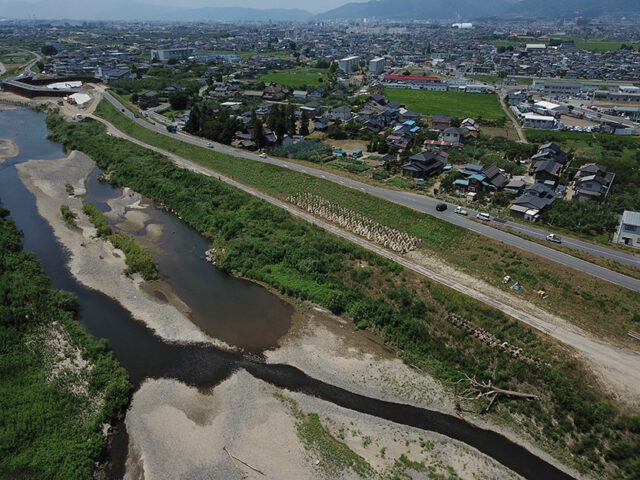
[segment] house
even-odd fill
[[[162,90],[165,95],[169,95],[174,93],[181,92],[185,90],[183,87],[174,84],[170,84],[172,85],[169,85]]]
[[[410,157],[407,163],[402,166],[403,176],[407,176],[415,178],[424,178],[440,172],[446,164],[442,157],[433,154],[429,152],[421,152]]]
[[[386,137],[386,141],[387,145],[395,147],[402,150],[406,149],[409,144],[412,140],[412,137],[408,135],[399,135],[391,134]]]
[[[320,88],[313,89],[310,93],[309,91],[308,97],[312,99],[320,99],[324,97],[325,93],[325,89],[320,87]]]
[[[159,105],[159,97],[157,92],[153,91],[149,91],[139,96],[138,103],[141,108],[147,108],[154,107]]]
[[[302,90],[294,90],[293,93],[293,97],[296,99],[306,99],[308,94],[307,93],[306,91]]]
[[[332,120],[340,119],[343,122],[349,122],[352,117],[352,112],[350,108],[346,106],[340,106],[330,111],[329,115]]]
[[[496,165],[492,165],[485,168],[482,172],[485,177],[485,182],[489,184],[491,189],[496,191],[500,189],[504,186],[507,181],[507,177],[503,173]]]
[[[282,86],[276,83],[271,83],[266,85],[263,91],[262,96],[265,100],[278,101],[284,100],[286,96]]]
[[[318,102],[312,101],[300,107],[301,112],[305,112],[308,118],[313,119],[322,115],[322,106]]]
[[[325,131],[328,129],[329,123],[329,118],[322,116],[323,117],[316,118],[314,122],[314,131],[316,130],[321,131]]]
[[[579,200],[598,199],[605,199],[611,187],[615,174],[611,173],[607,173],[607,167],[600,164],[594,163],[588,163],[580,167],[574,178],[574,186],[575,194]]]
[[[556,185],[563,166],[551,158],[539,160],[539,161],[535,163],[534,177],[537,183],[545,183],[549,185]]]
[[[449,127],[442,132],[442,142],[448,142],[455,146],[463,144],[463,132],[460,128],[454,127]]]
[[[560,146],[555,143],[551,142],[551,143],[542,144],[538,149],[536,154],[532,159],[539,158],[536,156],[542,156],[551,157],[558,162],[564,165],[567,163],[567,157],[566,152],[563,151]]]
[[[510,209],[510,214],[517,217],[532,221],[536,221],[539,217],[540,213],[547,207],[552,204],[556,197],[555,193],[552,187],[542,183],[537,183],[525,189],[521,196],[516,199]]]
[[[451,126],[451,117],[442,115],[434,115],[432,118],[432,129],[441,131],[445,130]]]
[[[399,112],[401,121],[405,121],[410,120],[419,121],[421,116],[418,112],[416,112],[408,110],[401,109]]]
[[[629,211],[625,210],[623,214],[615,236],[617,243],[620,244],[632,246],[636,248],[640,248],[640,212]]]

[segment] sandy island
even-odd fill
[[[143,322],[164,340],[175,342],[205,342],[229,349],[227,345],[205,334],[187,318],[185,312],[181,312],[175,304],[158,302],[145,292],[142,287],[143,282],[139,276],[127,277],[121,273],[126,268],[123,252],[116,249],[107,241],[95,237],[95,228],[81,211],[82,200],[76,196],[68,196],[64,184],[71,183],[77,196],[86,193],[86,179],[97,166],[90,158],[79,152],[71,152],[68,157],[55,160],[33,160],[17,165],[18,173],[22,181],[35,196],[38,211],[52,227],[56,237],[70,253],[68,264],[71,273],[78,281],[115,299],[129,311],[134,318]],[[65,203],[78,215],[78,229],[71,228],[62,219],[59,208]]]
[[[19,148],[15,141],[11,139],[4,139],[0,138],[0,163],[4,162],[7,159],[15,157],[19,154]]]

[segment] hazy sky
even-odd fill
[[[180,2],[180,6],[191,6],[195,7],[214,6],[222,6],[227,7],[232,6],[254,8],[297,8],[313,12],[319,12],[328,10],[352,1],[367,1],[365,0],[324,0],[320,1],[300,0],[235,0],[185,0]],[[150,3],[175,6],[177,2],[169,0],[138,0],[144,3]]]
[[[159,5],[185,8],[194,7],[204,7],[208,6],[213,7],[221,6],[228,7],[233,6],[238,7],[259,8],[263,9],[268,8],[297,8],[306,10],[312,12],[322,12],[350,2],[358,2],[367,0],[323,0],[319,1],[307,0],[183,0],[179,1],[171,0],[132,0],[136,3],[144,3],[152,5]],[[85,0],[81,2],[85,6],[94,5],[97,7],[103,7],[116,3],[121,4],[123,0]],[[20,3],[49,3],[49,0],[16,0]],[[13,2],[15,0],[0,0],[0,5]],[[68,3],[74,3],[78,0],[72,0]],[[54,0],[57,4],[59,0]]]

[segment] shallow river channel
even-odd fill
[[[478,428],[457,417],[425,409],[365,397],[311,378],[295,367],[262,363],[256,359],[261,351],[276,346],[279,338],[286,333],[291,323],[292,307],[259,285],[225,275],[206,262],[204,254],[209,245],[201,236],[174,216],[152,206],[144,211],[152,217],[146,222],[162,224],[162,232],[152,251],[161,277],[190,309],[192,321],[207,334],[242,349],[242,353],[230,353],[213,347],[181,345],[164,342],[114,300],[99,292],[85,287],[74,279],[67,268],[68,253],[57,241],[49,224],[39,215],[34,198],[18,177],[15,165],[33,159],[55,159],[65,156],[61,146],[48,140],[44,115],[25,108],[0,112],[0,138],[12,138],[20,148],[19,155],[0,164],[0,197],[2,205],[11,210],[11,216],[24,233],[24,247],[37,255],[56,288],[71,291],[79,297],[81,324],[94,336],[107,339],[118,360],[129,373],[136,389],[144,379],[170,377],[190,385],[204,388],[214,386],[238,369],[245,369],[252,375],[277,387],[303,392],[347,408],[405,425],[437,432],[472,446],[526,478],[551,480],[573,478],[497,433]],[[104,211],[110,210],[107,201],[120,195],[121,191],[97,182],[98,169],[89,178],[85,200],[93,202]],[[114,468],[110,475],[119,479],[123,472],[127,446],[126,430],[120,426],[110,453]],[[162,301],[162,295],[159,291],[155,296]]]

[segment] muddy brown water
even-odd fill
[[[62,147],[45,139],[47,134],[44,115],[25,108],[0,112],[0,137],[14,139],[21,149],[20,154],[0,166],[0,196],[3,206],[11,210],[11,216],[24,233],[24,248],[38,256],[54,287],[71,291],[79,297],[80,320],[85,329],[94,336],[107,339],[118,360],[129,373],[132,383],[137,388],[144,379],[168,377],[204,389],[211,388],[240,368],[277,387],[306,393],[343,407],[416,428],[437,432],[468,444],[526,478],[552,480],[567,480],[573,478],[500,434],[476,427],[459,418],[422,408],[365,397],[310,377],[300,370],[289,365],[265,364],[241,353],[230,353],[210,346],[182,345],[164,342],[113,299],[80,284],[72,277],[66,266],[68,252],[57,242],[49,225],[38,213],[34,197],[20,181],[14,164],[33,159],[54,159],[63,156]],[[195,312],[202,308],[204,317],[211,308],[209,318],[217,319],[227,332],[237,327],[239,332],[248,332],[248,325],[266,329],[260,324],[268,321],[264,308],[272,308],[287,311],[282,301],[257,285],[222,275],[200,257],[206,242],[180,229],[174,240],[166,239],[166,248],[175,247],[174,253],[157,256],[159,271],[181,262],[186,255],[189,268],[208,268],[199,278],[191,271],[179,275],[173,272],[165,278],[178,292],[181,282],[189,282],[189,276],[213,282],[226,293],[218,295],[209,285],[200,290],[191,291],[192,295],[209,295],[217,298],[215,302],[203,303],[204,307],[190,305]],[[109,478],[122,478],[127,452],[128,438],[121,424],[115,435],[108,456],[111,466],[108,471]],[[89,196],[104,208],[110,191],[91,188]],[[158,221],[165,222],[165,234],[181,228],[162,212]],[[245,322],[234,323],[234,312],[239,312],[236,316],[254,316]],[[210,320],[203,328],[216,328],[215,322]],[[185,290],[199,287],[191,282],[185,284]],[[220,278],[212,280],[210,276],[218,274]]]

